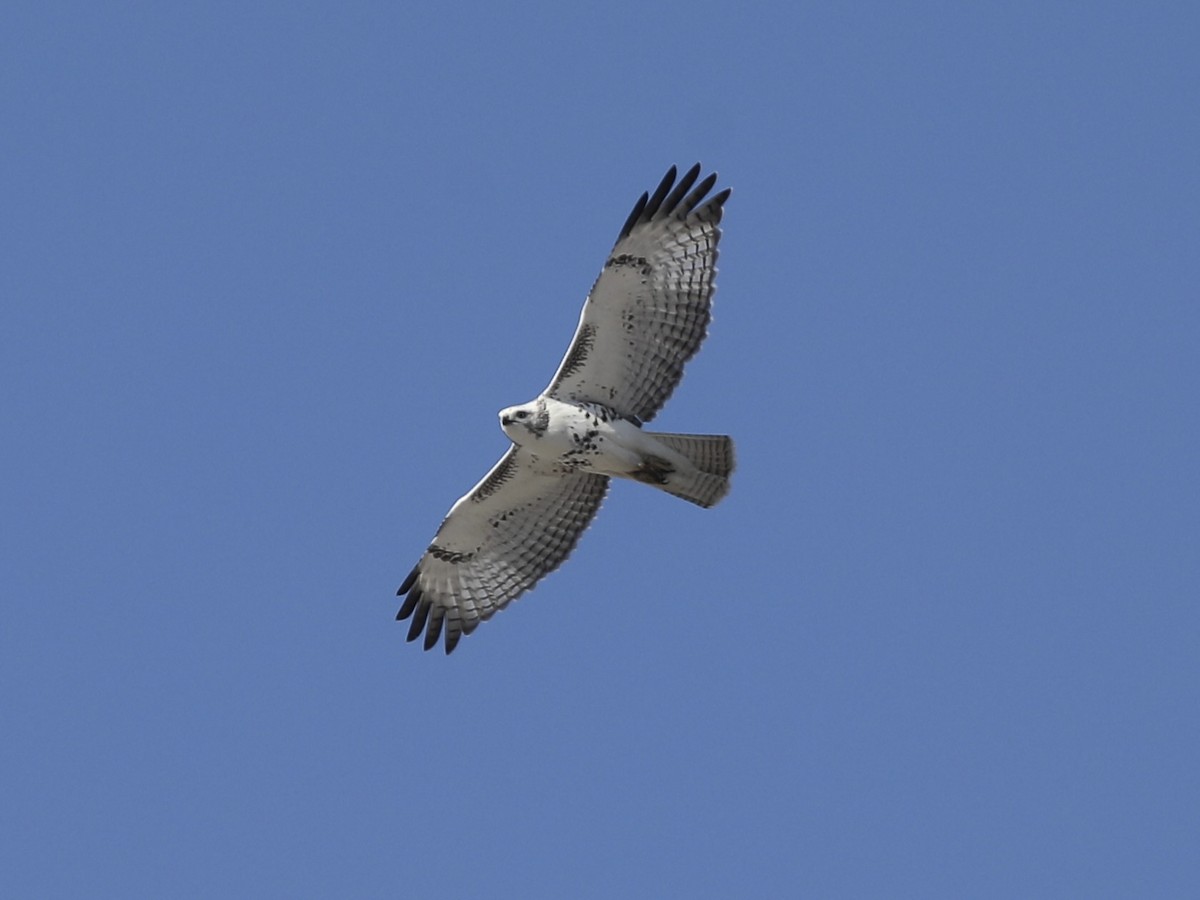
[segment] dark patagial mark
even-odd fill
[[[590,354],[594,344],[596,330],[596,326],[591,324],[584,324],[580,328],[578,333],[568,352],[560,368],[559,377],[559,382],[570,376],[580,369]]]
[[[510,450],[498,465],[493,469],[486,478],[475,490],[470,496],[470,500],[476,503],[481,502],[490,496],[512,477],[516,470],[515,450]]]

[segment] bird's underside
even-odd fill
[[[710,320],[720,220],[729,189],[708,197],[717,180],[715,173],[700,181],[698,164],[677,181],[673,166],[653,194],[643,194],[630,214],[585,303],[574,338],[547,389],[531,402],[501,411],[501,427],[514,443],[477,485],[453,505],[423,556],[397,591],[406,598],[396,618],[410,619],[409,642],[423,634],[427,651],[443,636],[446,654],[452,652],[460,638],[529,589],[566,559],[598,510],[613,476],[638,481],[706,507],[725,496],[734,464],[733,443],[727,436],[656,433],[644,429],[678,385],[685,365],[702,344]]]

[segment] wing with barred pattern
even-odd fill
[[[424,631],[424,649],[431,649],[443,633],[445,652],[451,653],[461,637],[531,588],[566,559],[598,511],[610,481],[603,475],[537,469],[528,453],[514,446],[470,492],[454,504],[424,555],[400,587],[398,595],[407,595],[396,619],[412,619],[407,639],[412,642]]]
[[[685,363],[696,353],[705,337],[710,319],[722,209],[731,192],[728,188],[705,200],[718,179],[714,172],[696,184],[701,170],[698,163],[675,184],[676,169],[672,167],[652,195],[643,194],[634,208],[585,303],[573,341],[545,393],[556,399],[602,403],[625,417],[648,423],[679,384]]]

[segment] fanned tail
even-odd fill
[[[648,435],[688,460],[695,469],[691,471],[679,470],[667,463],[662,478],[641,479],[674,495],[706,508],[714,505],[727,494],[730,488],[729,477],[736,465],[733,439],[725,435],[705,435],[647,432]]]

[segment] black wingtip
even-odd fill
[[[415,583],[419,573],[420,567],[418,564],[407,576],[397,591],[397,596],[401,596],[409,592]]]
[[[676,166],[672,165],[646,204],[640,217],[640,221],[648,221],[654,217],[668,194],[675,180],[677,172]]]
[[[644,210],[649,198],[649,194],[644,192],[640,197],[621,229],[618,240],[627,236],[640,218]]]
[[[407,642],[414,642],[424,629],[427,622],[432,604],[426,602],[418,605],[413,616],[406,639]]]
[[[416,608],[420,601],[422,596],[422,591],[418,588],[410,592],[404,602],[396,617],[397,621],[401,621],[408,618]]]
[[[692,213],[716,184],[719,175],[714,171],[696,184],[703,167],[698,161],[676,182],[677,168],[672,165],[652,194],[643,193],[633,208],[622,228],[618,240],[627,237],[638,224],[648,222],[657,217],[673,215],[683,218]],[[721,206],[730,195],[730,189],[725,189],[706,203],[701,215],[715,215],[719,218]]]
[[[717,182],[718,177],[717,173],[713,172],[700,182],[688,195],[677,210],[677,213],[681,218],[692,212],[709,192]]]
[[[444,621],[444,610],[440,607],[431,611],[431,615],[429,616],[423,646],[423,650],[427,651],[433,648],[436,644],[441,634]]]
[[[665,199],[662,204],[662,214],[668,215],[675,211],[680,201],[698,178],[701,168],[700,164],[696,163],[693,167],[688,170]],[[682,211],[686,213],[686,209]]]

